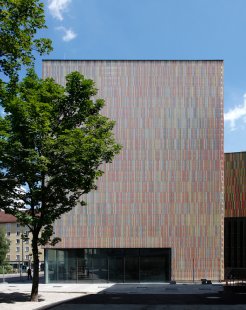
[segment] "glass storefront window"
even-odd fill
[[[171,277],[171,249],[61,249],[45,249],[45,258],[46,266],[45,273],[46,283],[59,282],[69,282],[73,283],[82,282],[98,283],[103,282],[129,283],[148,282],[162,282],[169,281]]]
[[[123,257],[118,256],[108,257],[109,261],[109,282],[124,282],[123,265]]]
[[[92,267],[93,265],[92,272],[92,279],[96,281],[103,282],[107,282],[108,280],[109,275],[108,274],[108,259],[105,251],[99,250],[93,255],[92,256]]]
[[[131,283],[131,282],[135,283],[140,281],[139,276],[139,260],[140,262],[139,256],[126,256],[125,259],[125,277],[124,282]]]

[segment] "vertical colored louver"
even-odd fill
[[[56,248],[171,248],[171,256],[172,280],[188,280],[205,278],[218,280],[223,277],[223,263],[224,183],[223,175],[224,167],[223,130],[223,61],[106,61],[80,60],[76,61],[48,60],[43,62],[43,77],[53,77],[58,83],[65,84],[65,75],[75,70],[94,80],[99,91],[98,97],[105,99],[106,103],[103,113],[116,121],[115,132],[117,140],[123,145],[123,149],[111,164],[104,166],[105,175],[98,181],[98,190],[87,196],[88,206],[81,208],[77,208],[62,217],[55,225],[56,234],[63,239]]]

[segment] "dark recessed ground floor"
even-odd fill
[[[89,282],[93,283],[104,282],[134,283],[139,282],[166,282],[171,280],[171,248],[145,248],[137,249],[130,248],[126,249],[114,248],[108,249],[45,249],[45,279],[46,283],[59,282]]]

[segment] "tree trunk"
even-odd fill
[[[38,237],[33,234],[32,246],[33,258],[33,271],[32,286],[31,297],[31,301],[35,301],[38,302],[38,295],[39,277],[39,262],[38,243]]]

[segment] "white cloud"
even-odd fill
[[[66,28],[62,26],[58,27],[55,29],[60,30],[64,32],[64,35],[62,37],[63,41],[68,42],[74,39],[77,35],[71,28]]]
[[[58,21],[63,21],[63,14],[67,9],[72,0],[48,0],[48,8],[53,18],[60,20]],[[61,26],[56,28],[57,30],[61,30],[63,32],[63,36],[62,37],[63,41],[68,42],[74,39],[77,35],[71,28],[67,28],[63,26]]]
[[[71,2],[71,0],[48,0],[48,8],[52,16],[57,19],[61,21],[63,20],[63,14],[67,9],[67,8]]]
[[[231,131],[236,130],[236,121],[242,119],[245,124],[246,122],[246,94],[244,94],[244,101],[242,105],[235,106],[234,108],[229,110],[228,112],[224,114],[224,121],[227,122],[227,120],[230,124],[230,129],[233,130]]]

